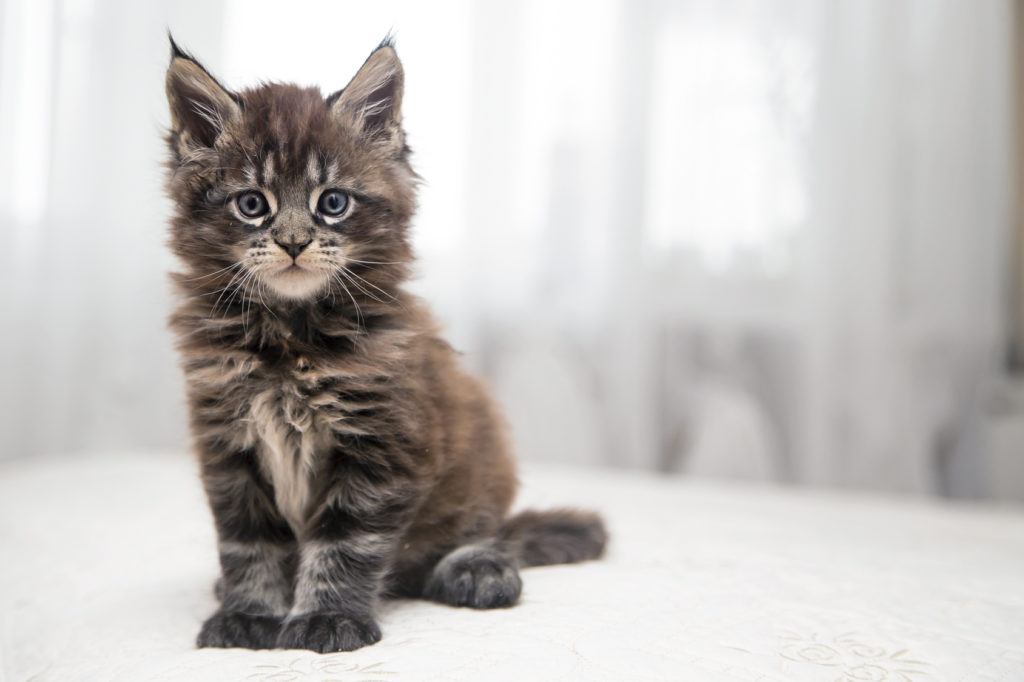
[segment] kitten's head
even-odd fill
[[[230,92],[171,40],[172,56],[165,83],[173,123],[168,138],[171,155],[169,189],[177,207],[170,243],[195,277],[210,277],[209,286],[238,288],[244,295],[285,304],[318,300],[337,288],[339,296],[363,293],[380,297],[404,278],[411,255],[406,233],[414,207],[415,176],[410,167],[401,122],[403,69],[389,40],[380,45],[344,89],[324,98],[318,89],[270,83],[241,92]]]

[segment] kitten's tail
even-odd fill
[[[507,519],[499,532],[499,538],[506,542],[523,567],[570,563],[599,558],[603,554],[607,540],[607,533],[601,517],[596,513],[570,509],[555,509],[543,511],[527,510]]]

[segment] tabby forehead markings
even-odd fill
[[[307,178],[311,184],[320,184],[324,181],[321,179],[323,171],[323,164],[317,152],[310,152],[306,166],[306,170]]]
[[[261,171],[260,175],[261,179],[261,185],[266,186],[270,186],[274,183],[275,177],[275,166],[273,154],[269,153],[263,157]]]
[[[245,179],[248,184],[255,187],[260,185],[259,181],[258,166],[250,160],[248,158],[244,167],[243,174]]]
[[[356,649],[381,639],[375,613],[381,596],[417,596],[453,605],[486,608],[510,606],[520,594],[519,568],[599,557],[606,541],[603,523],[596,515],[564,510],[508,515],[517,482],[500,414],[482,384],[464,372],[424,304],[404,290],[413,257],[408,235],[418,179],[410,164],[401,114],[404,73],[390,41],[376,49],[344,89],[324,98],[318,89],[277,83],[231,93],[174,43],[166,84],[171,113],[168,188],[175,205],[170,244],[185,268],[174,277],[180,300],[171,318],[185,369],[192,435],[217,533],[221,568],[220,606],[201,627],[198,646],[309,649],[322,652]],[[346,210],[331,220],[315,221],[317,197],[328,188],[350,193]],[[261,191],[270,211],[255,219],[241,216],[236,201],[246,191]]]
[[[324,175],[321,181],[324,184],[336,184],[340,182],[340,172],[339,165],[337,160],[331,159],[324,167]]]

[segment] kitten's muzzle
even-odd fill
[[[294,241],[284,242],[275,239],[274,242],[295,260],[308,245],[313,242],[311,238],[303,242],[298,242]]]

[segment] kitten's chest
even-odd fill
[[[249,439],[257,451],[263,472],[273,485],[277,507],[296,532],[305,524],[311,502],[312,482],[324,458],[328,455],[332,439],[329,425],[330,419],[323,406],[319,405],[302,383],[271,378],[256,383],[249,409],[248,419]]]

